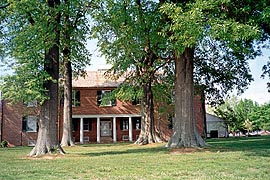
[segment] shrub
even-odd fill
[[[8,142],[4,140],[4,141],[1,142],[1,147],[3,148],[8,147]]]

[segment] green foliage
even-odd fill
[[[44,83],[52,79],[43,67],[47,63],[44,56],[49,49],[55,45],[59,47],[61,52],[63,52],[64,47],[68,46],[69,56],[69,60],[72,61],[74,69],[77,74],[81,72],[90,62],[90,54],[86,48],[86,43],[89,30],[89,24],[86,15],[88,9],[87,6],[87,2],[78,0],[74,1],[64,1],[56,8],[49,8],[46,1],[35,1],[31,0],[23,1],[15,1],[11,0],[6,7],[0,9],[1,22],[0,35],[1,39],[0,44],[0,49],[4,50],[6,56],[3,62],[11,71],[12,73],[2,78],[3,82],[0,87],[3,92],[3,97],[8,99],[11,101],[27,101],[38,100],[41,104],[47,97],[47,89],[44,89]],[[55,37],[55,33],[53,33],[55,26],[60,33],[60,37]],[[60,18],[60,23],[56,21],[56,16]],[[56,43],[55,38],[59,39],[59,44],[55,44]],[[64,16],[68,13],[68,17]],[[69,35],[68,39],[65,35]]]
[[[0,147],[4,148],[8,147],[8,142],[4,140],[5,141],[2,141],[0,145],[2,145]]]
[[[258,54],[253,48],[252,46],[244,46],[239,43],[233,48],[229,47],[228,43],[212,39],[209,37],[204,37],[198,44],[195,50],[194,64],[195,68],[194,78],[194,82],[199,85],[202,90],[204,90],[207,102],[213,104],[221,102],[224,97],[232,90],[236,89],[238,93],[243,93],[253,79],[250,72],[248,61],[249,60],[256,57]]]
[[[106,58],[108,63],[112,64],[112,67],[108,74],[109,74],[114,78],[125,77],[126,80],[115,92],[116,97],[123,100],[130,100],[141,99],[143,96],[143,86],[148,85],[158,87],[158,83],[166,81],[158,81],[157,79],[165,77],[165,71],[160,73],[160,69],[165,69],[165,64],[171,60],[171,52],[167,43],[166,45],[167,39],[158,33],[163,25],[163,18],[158,8],[159,6],[157,2],[143,0],[141,1],[134,1],[130,0],[121,2],[110,0],[97,3],[97,9],[91,14],[94,21],[94,25],[92,29],[93,37],[98,39],[98,45],[101,52]],[[165,87],[171,88],[171,84]],[[161,89],[155,88],[154,91]]]
[[[259,39],[261,34],[257,25],[251,20],[243,21],[236,18],[232,18],[228,8],[234,8],[240,6],[241,2],[229,3],[229,1],[203,0],[199,0],[195,1],[187,1],[184,3],[164,3],[160,9],[169,19],[160,34],[167,37],[169,35],[168,42],[177,52],[178,57],[186,47],[195,48],[194,67],[194,81],[196,85],[206,93],[206,98],[211,104],[219,103],[228,93],[236,88],[241,94],[247,87],[253,79],[252,78],[247,60],[254,58],[258,55],[257,49],[254,48],[254,40]],[[240,12],[239,12],[234,15],[239,16]]]
[[[254,109],[254,110],[250,115],[252,123],[255,124],[257,129],[265,130],[270,130],[270,104],[264,104],[260,106]]]
[[[231,132],[242,131],[242,132],[246,131],[251,132],[255,130],[270,130],[270,104],[259,105],[258,103],[254,102],[251,100],[246,99],[242,100],[243,99],[239,100],[235,97],[230,98],[232,99],[226,99],[224,103],[220,105],[215,108],[214,113],[218,116],[224,119],[228,126]]]
[[[54,33],[48,33],[52,30],[52,26],[48,26],[48,21],[54,22],[53,18],[51,19],[46,13],[48,9],[46,3],[30,1],[9,1],[9,6],[0,10],[6,14],[5,18],[1,19],[1,25],[6,26],[0,31],[5,35],[1,42],[8,57],[5,61],[6,65],[12,70],[13,74],[8,75],[3,78],[4,82],[1,86],[3,93],[3,97],[11,100],[12,101],[30,101],[35,99],[42,103],[46,97],[46,91],[43,87],[43,82],[49,79],[51,79],[45,71],[43,71],[44,59],[44,53],[54,44],[49,40],[54,38]]]

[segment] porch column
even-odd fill
[[[97,117],[97,143],[100,143],[100,117]]]
[[[116,132],[117,134],[116,127],[116,117],[113,117],[113,142],[116,142],[117,140],[117,135]]]
[[[130,115],[129,120],[129,141],[132,142],[133,141],[132,130],[132,118]]]
[[[80,118],[80,144],[81,144],[85,143],[83,141],[83,118]]]

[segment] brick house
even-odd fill
[[[107,93],[109,93],[119,85],[122,81],[117,81],[109,80],[104,77],[104,71],[99,70],[97,71],[89,71],[85,77],[80,77],[73,81],[73,91],[72,95],[73,99],[72,120],[73,137],[76,143],[92,143],[115,142],[119,142],[128,141],[133,142],[137,139],[140,132],[141,124],[141,120],[140,105],[129,102],[118,100],[107,102],[102,105],[100,99]],[[1,140],[6,140],[13,145],[34,145],[37,135],[38,128],[37,123],[37,118],[34,114],[38,114],[38,108],[36,108],[37,103],[33,102],[26,104],[21,103],[21,104],[8,105],[6,101],[5,100],[1,106],[4,112],[1,111],[0,121],[1,127],[0,132]],[[156,127],[162,137],[167,140],[172,133],[172,119],[168,120],[167,114],[160,115],[159,113],[155,113],[155,117],[157,121]],[[195,96],[194,101],[195,115],[197,127],[200,133],[203,134],[204,124],[205,117],[202,104],[199,96]],[[62,133],[63,113],[60,109],[59,116],[59,120],[58,124],[59,130],[59,139],[61,140]],[[61,110],[63,105],[60,100],[60,108]]]

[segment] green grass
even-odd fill
[[[0,179],[6,180],[13,179],[33,179],[37,180],[42,179],[109,179],[115,179],[119,180],[124,179],[172,179],[209,180],[234,179],[253,180],[257,179],[262,180],[270,179],[270,136],[263,136],[265,137],[236,138],[207,140],[210,146],[206,148],[184,153],[182,151],[174,153],[170,153],[170,149],[164,148],[164,144],[159,144],[143,146],[138,146],[131,144],[91,144],[65,148],[67,154],[63,156],[48,156],[41,158],[29,158],[25,155],[30,152],[31,147],[0,148]]]

